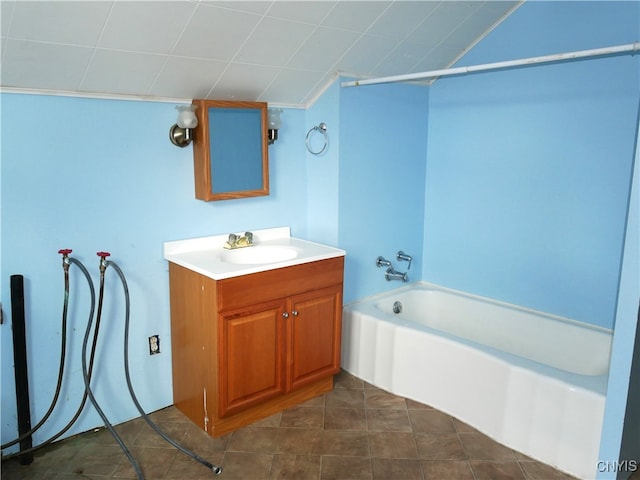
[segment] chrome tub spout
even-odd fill
[[[386,281],[399,280],[403,282],[408,282],[408,274],[406,273],[396,271],[391,265],[386,271],[385,276]]]

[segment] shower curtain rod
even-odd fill
[[[504,61],[471,66],[450,68],[417,73],[382,77],[362,80],[350,81],[341,82],[341,87],[348,87],[397,82],[416,80],[451,75],[470,73],[516,66],[527,65],[532,65],[557,61],[574,59],[620,53],[633,52],[640,50],[640,42],[635,42],[630,44],[594,49],[577,51],[508,61]]]

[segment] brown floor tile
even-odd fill
[[[466,460],[467,456],[459,439],[457,434],[416,434],[415,439],[418,451],[419,458],[427,460]]]
[[[422,469],[419,460],[407,459],[371,458],[373,480],[423,480]]]
[[[317,480],[320,478],[321,457],[312,455],[296,455],[274,454],[269,479],[272,480]]]
[[[370,389],[365,391],[365,407],[369,409],[396,409],[394,410],[406,409],[406,403],[404,398],[381,390]]]
[[[154,423],[159,424],[165,422],[191,423],[189,419],[182,414],[178,409],[172,407],[168,407],[149,414],[148,416]],[[145,420],[139,420],[143,422]]]
[[[33,462],[30,467],[38,469],[43,469],[50,470],[54,472],[68,472],[67,465],[84,447],[95,443],[89,440],[85,445],[80,436],[76,436],[62,442],[58,442],[51,445],[42,450],[38,450],[33,453]]]
[[[54,480],[77,480],[80,478],[83,480],[103,480],[110,477],[94,475],[83,475],[79,477],[77,474],[56,474],[55,477],[44,476],[46,477],[29,477],[21,478],[20,480]],[[148,479],[151,480],[156,480],[154,479]],[[4,475],[2,478],[4,479]]]
[[[411,424],[407,410],[393,410],[380,408],[378,409],[367,409],[366,414],[368,430],[373,431],[396,431],[411,432],[412,430]]]
[[[364,388],[364,381],[356,377],[345,371],[341,371],[339,374],[334,377],[334,388],[362,389]]]
[[[20,465],[17,461],[9,460],[2,464],[1,476],[2,480],[54,480],[59,473],[49,471],[46,467],[40,468],[32,465],[26,466]]]
[[[255,453],[228,452],[224,455],[224,459],[215,464],[223,468],[221,479],[224,478],[238,478],[262,480],[266,480],[271,462],[271,455],[267,455]],[[217,478],[209,468],[193,459],[185,455],[178,455],[175,459],[168,471],[163,480],[210,480],[213,478]],[[242,477],[242,472],[248,472],[255,476],[246,476]],[[237,472],[241,472],[239,476]]]
[[[323,456],[321,460],[321,480],[368,480],[372,479],[371,462],[369,458],[357,457],[333,456]]]
[[[141,417],[119,425],[114,426],[114,429],[125,444],[129,445],[133,444],[143,428],[146,427],[146,423]],[[88,442],[94,442],[102,444],[117,445],[117,443],[110,431],[105,428],[101,428],[100,430],[83,435],[83,438]]]
[[[367,432],[343,431],[331,431],[329,430],[324,432],[322,448],[322,455],[349,456],[354,456],[369,457],[369,444]]]
[[[279,429],[276,447],[274,453],[306,455],[320,455],[323,441],[323,431],[315,429],[311,430],[292,428],[283,428]]]
[[[418,458],[417,450],[414,435],[410,433],[398,432],[369,432],[369,436],[370,452],[372,457],[385,458]]]
[[[422,460],[421,464],[425,480],[475,480],[473,473],[467,461],[444,461],[440,460],[434,461],[428,461]]]
[[[150,416],[168,436],[207,461],[223,468],[223,479],[264,480],[270,479],[307,480],[383,479],[388,480],[500,480],[572,480],[570,476],[501,445],[472,427],[431,407],[387,392],[343,371],[335,379],[334,390],[218,438],[211,438],[173,406],[154,412]],[[2,480],[136,480],[134,468],[108,431],[104,428],[66,439],[36,451],[32,465],[23,466],[13,459],[2,463]],[[136,459],[147,480],[210,480],[215,477],[209,468],[170,445],[148,426],[141,417],[115,427]]]
[[[264,453],[269,454],[274,453],[278,436],[278,428],[265,428],[243,427],[233,433],[227,451],[232,452]]]
[[[469,461],[476,480],[526,480],[518,462],[495,462]]]
[[[163,479],[178,454],[177,450],[173,448],[131,447],[130,450],[139,465],[146,480]],[[137,475],[132,465],[127,459],[122,459],[120,463],[115,470],[112,478],[117,479],[130,479],[137,480]]]
[[[322,407],[314,407],[298,406],[285,410],[282,414],[280,425],[282,427],[309,428],[323,428],[324,422],[324,413],[325,409]]]
[[[201,456],[208,456],[215,452],[225,451],[228,447],[232,436],[232,434],[223,435],[223,436],[215,438],[210,437],[207,433],[203,431],[195,424],[190,424],[180,444],[184,447]]]
[[[507,462],[516,460],[513,450],[509,449],[483,434],[458,434],[461,441],[467,457],[471,460],[506,461]]]
[[[252,424],[252,426],[257,427],[279,427],[283,411],[257,421]]]
[[[433,407],[429,406],[413,400],[411,399],[405,399],[405,403],[406,403],[408,409],[416,409],[420,410],[427,409],[433,410]]]
[[[132,445],[143,446],[148,446],[161,448],[166,447],[170,444],[150,426],[145,423],[141,428]],[[181,443],[183,439],[190,427],[189,423],[181,422],[157,422],[156,425],[166,436],[175,442]]]
[[[439,433],[443,434],[456,432],[452,417],[437,410],[412,410],[408,412],[414,433]]]
[[[356,408],[365,409],[364,390],[350,389],[335,389],[325,395],[325,406],[328,408]]]
[[[527,480],[573,480],[576,478],[553,468],[552,467],[536,461],[520,461],[520,466],[522,469]],[[640,475],[636,478],[640,479]],[[633,480],[632,476],[629,480]]]
[[[334,429],[339,430],[361,430],[363,431],[367,429],[367,421],[366,412],[364,409],[352,408],[325,408],[325,419],[324,428],[330,430]]]
[[[326,399],[325,395],[321,395],[314,397],[300,404],[299,407],[319,407],[324,408],[325,406],[325,399]],[[297,407],[293,407],[291,408],[295,408]]]
[[[463,422],[455,418],[452,418],[455,428],[458,433],[480,433],[479,431],[466,423]]]
[[[124,453],[118,446],[104,445],[93,445],[89,444],[86,448],[79,450],[77,454],[66,464],[65,469],[60,473],[73,473],[79,475],[100,475],[107,476],[112,475],[119,464],[124,457]]]
[[[273,455],[235,452],[226,452],[222,465],[223,470],[221,479],[230,480],[266,480],[269,478],[271,467],[273,460]],[[183,480],[187,479],[192,480],[191,476],[185,474],[179,479]],[[206,480],[210,480],[213,478],[210,471]]]

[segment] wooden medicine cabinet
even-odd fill
[[[194,170],[196,199],[207,201],[234,199],[269,195],[268,155],[267,140],[267,102],[200,100],[192,100],[198,121],[194,136]]]

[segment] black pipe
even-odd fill
[[[24,296],[24,281],[22,275],[11,275],[10,280],[12,315],[12,324],[14,359],[16,391],[18,432],[20,436],[31,430],[30,407],[28,380],[26,338]],[[32,445],[32,435],[27,435],[20,443],[20,450],[29,450]],[[18,458],[22,465],[27,465],[33,463],[33,453],[26,453]]]
[[[31,429],[21,434],[13,440],[3,444],[0,447],[3,450],[13,445],[18,443],[28,436],[32,436],[48,419],[52,413],[60,396],[64,372],[66,353],[67,324],[69,296],[69,268],[70,264],[68,254],[73,251],[70,249],[62,249],[58,252],[63,255],[64,289],[64,297],[62,319],[61,344],[61,350],[59,367],[58,372],[58,377],[54,395],[47,411],[40,421]]]

